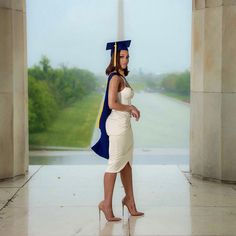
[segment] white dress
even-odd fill
[[[106,131],[109,137],[109,155],[108,164],[106,172],[116,173],[121,171],[129,161],[132,168],[133,156],[133,133],[131,125],[131,113],[124,111],[120,111],[112,109],[112,110],[106,121]],[[131,105],[131,100],[134,96],[134,92],[132,88],[126,86],[122,91],[118,92],[118,101],[123,104],[127,105]]]

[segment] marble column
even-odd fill
[[[118,12],[117,17],[118,15],[117,22],[117,38],[118,42],[120,40],[125,40],[125,38],[124,31],[125,33],[124,26],[124,1],[122,0],[118,0]]]
[[[192,34],[191,89],[190,134],[190,171],[193,175],[197,175],[206,178],[211,178],[224,181],[236,181],[236,0],[193,0],[192,23]]]
[[[28,171],[29,158],[28,151],[28,97],[27,74],[27,59],[26,36],[26,19],[25,0],[1,0],[0,3],[0,179],[9,178],[24,174]]]

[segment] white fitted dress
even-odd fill
[[[129,161],[132,168],[133,156],[133,133],[131,125],[131,113],[124,111],[120,111],[112,109],[112,110],[106,121],[106,131],[109,137],[109,155],[108,164],[106,172],[116,173],[121,171]],[[131,100],[134,96],[134,92],[132,88],[126,86],[122,91],[118,92],[118,101],[123,104],[127,105],[131,105]],[[126,85],[126,81],[124,79],[125,83]]]

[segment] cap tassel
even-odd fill
[[[116,67],[116,61],[117,47],[117,43],[115,41],[114,48],[115,48],[114,51],[114,67]]]

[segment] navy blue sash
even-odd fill
[[[104,158],[109,159],[109,137],[106,132],[105,125],[107,118],[110,115],[111,111],[111,110],[108,105],[108,98],[109,82],[113,75],[118,74],[116,73],[118,72],[114,71],[110,73],[108,77],[106,91],[104,100],[103,109],[100,118],[99,123],[99,127],[101,134],[100,138],[99,139],[91,148],[96,154]]]

